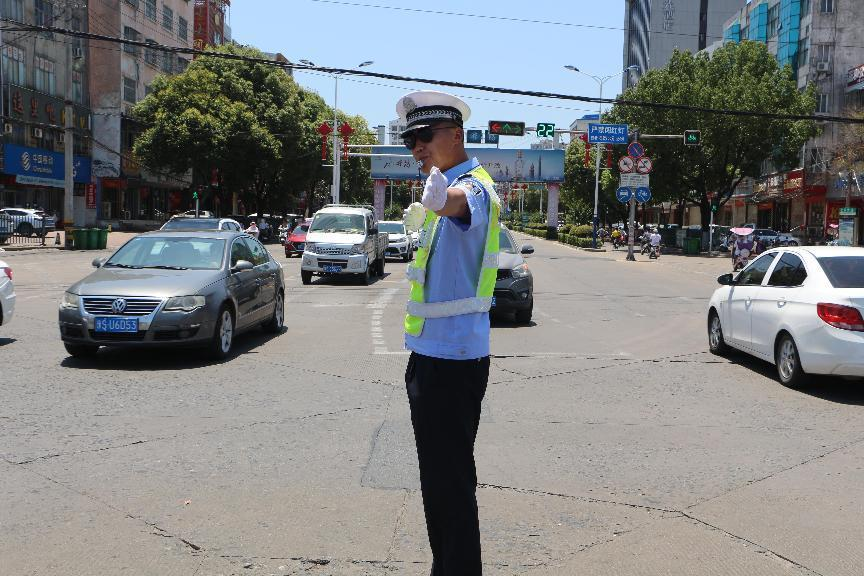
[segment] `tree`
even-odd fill
[[[842,124],[839,129],[837,145],[833,151],[833,168],[836,173],[845,172],[848,176],[844,180],[843,185],[852,187],[853,192],[857,186],[848,178],[857,177],[857,182],[864,181],[864,124]],[[864,108],[858,108],[850,112],[849,116],[860,119],[864,119]]]
[[[721,205],[728,201],[744,177],[760,177],[763,160],[771,160],[777,171],[797,166],[799,152],[803,144],[818,133],[814,122],[807,120],[796,121],[685,110],[667,110],[618,104],[604,117],[604,121],[625,123],[644,134],[682,134],[682,140],[645,140],[646,153],[654,159],[654,170],[650,176],[654,201],[685,200],[700,204],[703,228],[707,229],[710,212],[709,194],[719,194]],[[817,102],[812,85],[802,93],[798,91],[791,66],[780,68],[764,44],[744,40],[741,44],[728,43],[710,55],[676,51],[666,67],[647,71],[637,85],[625,91],[621,99],[647,102],[681,104],[714,109],[735,109],[793,115],[812,115]],[[683,132],[688,129],[702,130],[702,146],[683,146]]]
[[[560,193],[560,200],[568,222],[579,224],[591,224],[594,207],[595,170],[595,146],[589,148],[589,163],[585,165],[585,155],[586,143],[580,139],[573,139],[565,151],[565,180]],[[602,222],[606,216],[614,222],[626,218],[627,208],[615,199],[615,192],[618,182],[606,171],[602,171],[598,197],[598,214]],[[605,154],[601,149],[601,162],[605,162]]]

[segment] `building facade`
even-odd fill
[[[196,49],[202,50],[208,46],[217,46],[222,45],[230,41],[230,28],[226,23],[226,18],[230,5],[230,0],[194,0],[194,45]]]
[[[864,2],[853,0],[763,0],[750,2],[725,21],[723,42],[757,41],[765,44],[781,66],[790,65],[796,77],[799,89],[814,85],[817,95],[817,114],[844,116],[864,109],[864,31],[860,25],[864,20]],[[845,126],[838,123],[822,123],[820,134],[803,147],[798,168],[790,171],[779,171],[769,163],[765,163],[762,176],[753,182],[751,191],[745,188],[730,201],[725,218],[736,224],[746,221],[784,231],[791,231],[805,240],[820,242],[838,226],[840,209],[848,203],[860,213],[864,206],[861,193],[864,177],[854,171],[845,170],[834,161],[843,144]],[[858,224],[859,243],[864,240]]]
[[[189,204],[191,178],[174,176],[142,167],[133,159],[132,148],[140,128],[130,114],[134,105],[149,94],[153,82],[157,76],[182,72],[189,63],[188,57],[145,47],[123,45],[121,50],[91,50],[90,82],[92,95],[94,144],[93,167],[99,202],[99,219],[119,226],[140,227],[152,226],[167,218],[170,213],[187,209]],[[94,32],[155,44],[187,48],[192,48],[193,4],[191,0],[102,0],[89,4],[89,23]]]
[[[39,207],[56,214],[59,220],[71,221],[75,215],[80,222],[92,222],[96,219],[95,197],[86,193],[91,182],[91,153],[92,147],[88,71],[91,66],[87,41],[48,33],[0,31],[0,52],[2,56],[2,81],[0,85],[0,101],[4,118],[0,172],[0,207]],[[87,7],[77,2],[38,0],[3,0],[0,4],[2,17],[29,24],[69,28],[80,31],[88,31]],[[65,102],[67,98],[73,102],[74,214],[64,214],[65,150]]]
[[[744,0],[625,0],[623,69],[633,65],[639,66],[638,70],[624,76],[622,80],[622,91],[634,85],[642,75],[652,68],[661,68],[665,66],[676,49],[696,53],[722,37],[724,21],[728,15],[740,9]]]
[[[407,125],[398,119],[389,121],[388,125],[389,143],[391,145],[404,145],[400,134],[407,129]]]

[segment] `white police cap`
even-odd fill
[[[398,100],[396,110],[399,118],[406,123],[407,127],[403,134],[442,121],[451,121],[461,126],[470,117],[470,109],[466,103],[456,96],[438,91],[424,90],[409,93]]]

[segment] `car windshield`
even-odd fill
[[[350,233],[361,234],[365,232],[364,216],[360,214],[330,213],[319,213],[314,219],[309,229],[310,232],[339,233]]]
[[[514,244],[511,239],[509,235],[506,231],[502,229],[499,235],[499,251],[503,252],[516,254],[516,250]]]
[[[379,222],[379,231],[384,232],[396,234],[406,234],[405,228],[404,224],[400,223],[392,222]]]
[[[217,230],[219,227],[219,219],[197,218],[173,218],[162,226],[162,230],[177,230],[181,229],[190,230]]]
[[[833,287],[838,288],[864,288],[864,257],[860,256],[836,256],[834,257],[822,257],[817,259],[827,276]]]
[[[147,268],[217,270],[222,267],[225,244],[225,240],[216,238],[140,236],[129,241],[105,262],[105,267],[132,268]]]
[[[309,225],[305,224],[301,224],[301,225],[296,226],[292,232],[292,234],[303,234],[307,233],[309,229]]]

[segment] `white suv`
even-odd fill
[[[379,221],[379,231],[388,233],[389,238],[386,253],[387,257],[396,257],[401,258],[406,262],[413,260],[413,239],[407,231],[403,222],[399,221]]]
[[[55,218],[46,214],[41,210],[22,208],[0,208],[0,212],[12,217],[14,223],[15,231],[19,235],[28,237],[34,234],[42,236],[55,230]]]

